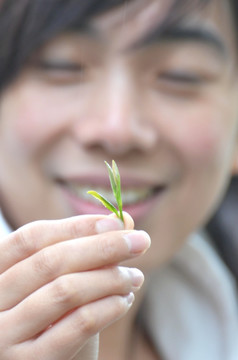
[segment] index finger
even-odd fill
[[[94,235],[100,232],[127,229],[133,229],[134,223],[129,214],[124,213],[124,225],[115,215],[82,215],[60,220],[40,220],[23,226],[0,241],[0,254],[2,254],[0,265],[0,273],[2,273],[9,268],[18,262],[30,256],[44,248],[51,245],[64,241],[75,239],[82,237]]]

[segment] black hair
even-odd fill
[[[114,7],[121,6],[135,0],[16,0],[1,0],[0,9],[0,91],[13,80],[29,58],[38,48],[50,39],[61,32],[71,27],[80,26],[91,17],[101,12],[105,12]],[[170,10],[164,24],[176,21],[192,6],[206,5],[211,0],[173,0]],[[238,16],[238,9],[237,0],[230,0],[232,4],[232,11]]]

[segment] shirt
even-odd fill
[[[192,235],[170,263],[154,272],[149,279],[148,291],[143,309],[143,320],[148,332],[159,352],[165,360],[238,360],[238,300],[236,283],[235,279],[210,243],[205,233],[200,233]]]

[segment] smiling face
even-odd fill
[[[79,214],[105,211],[90,197],[84,198],[90,188],[106,193],[109,185],[104,161],[116,160],[121,173],[125,207],[133,216],[137,227],[147,230],[152,237],[154,250],[148,253],[149,261],[162,262],[174,253],[191,231],[197,228],[208,218],[220,199],[228,179],[236,155],[238,109],[237,104],[238,86],[236,68],[236,52],[230,10],[225,1],[214,1],[204,9],[190,14],[177,27],[156,35],[155,22],[165,16],[169,2],[164,0],[137,1],[122,8],[112,10],[91,20],[87,27],[78,32],[70,32],[60,35],[40,50],[11,86],[2,94],[0,106],[0,189],[2,207],[11,224],[16,227],[33,220],[45,218],[61,218]],[[147,35],[153,31],[153,37]]]

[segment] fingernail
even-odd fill
[[[150,247],[151,241],[151,240],[148,234],[144,231],[134,231],[124,235],[124,239],[125,239],[128,246],[129,250],[131,253],[136,255],[142,253],[143,253]]]
[[[125,229],[124,228],[124,225],[122,221],[120,219],[109,217],[107,217],[96,222],[95,227],[97,233],[102,233],[110,231],[121,230]]]
[[[126,296],[124,297],[127,302],[127,303],[130,307],[133,303],[135,299],[135,297],[133,293],[132,292],[130,293]]]
[[[133,291],[135,291],[140,289],[144,281],[144,277],[143,273],[138,269],[136,268],[130,268],[132,269],[128,269],[132,280]]]

